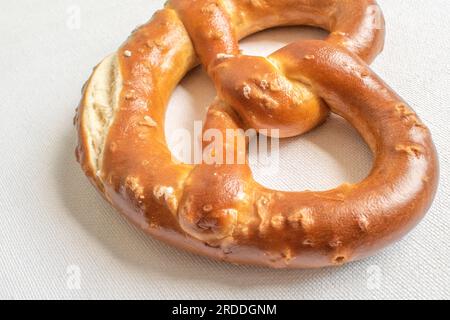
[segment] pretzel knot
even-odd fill
[[[108,200],[135,223],[157,238],[191,251],[230,262],[256,264],[274,267],[306,268],[338,265],[370,255],[404,235],[418,223],[431,204],[437,187],[438,175],[437,155],[428,129],[409,106],[367,66],[384,47],[384,22],[382,13],[374,0],[278,0],[172,0],[146,24],[138,28],[118,52],[105,59],[95,70],[85,87],[76,119],[79,134],[78,159],[87,175]],[[167,104],[173,89],[188,71],[200,62],[216,85],[218,97],[210,106],[203,130],[215,129],[226,135],[228,129],[253,128],[257,130],[277,129],[281,137],[297,136],[314,128],[325,120],[330,110],[348,120],[361,134],[374,153],[374,167],[366,180],[356,184],[346,183],[331,191],[282,192],[265,188],[254,181],[247,163],[204,163],[193,165],[175,163],[165,141],[164,118]],[[263,29],[286,25],[313,25],[329,30],[331,35],[324,41],[297,41],[265,58],[241,55],[238,40]],[[248,149],[237,148],[233,143],[224,145],[221,151],[234,159],[247,155]]]

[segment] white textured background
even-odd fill
[[[190,255],[153,240],[131,226],[94,191],[74,160],[75,135],[72,120],[80,95],[80,89],[95,64],[104,56],[116,49],[136,25],[145,22],[164,2],[157,0],[42,0],[1,1],[0,8],[0,262],[0,298],[245,298],[249,299],[356,298],[450,298],[449,166],[450,72],[450,0],[379,0],[387,19],[387,48],[372,67],[415,108],[432,130],[441,159],[441,185],[435,203],[424,221],[402,241],[372,258],[337,269],[306,271],[283,271],[233,266]],[[257,177],[266,185],[286,190],[310,188],[325,189],[346,181],[359,181],[369,172],[371,158],[369,152],[354,131],[337,118],[306,136],[282,142],[282,168],[278,178]],[[201,119],[204,109],[215,95],[212,85],[202,71],[196,71],[185,80],[176,92],[170,107],[175,118],[169,120],[168,129],[183,126],[190,127],[193,119]],[[266,32],[246,40],[243,46],[246,52],[264,55],[297,38],[324,36],[321,32],[309,29],[294,28]],[[70,285],[74,270],[81,271],[81,289],[76,290]],[[79,8],[81,21],[80,28],[73,29],[70,18]],[[189,115],[176,111],[181,104],[188,105]]]

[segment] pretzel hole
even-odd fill
[[[295,41],[316,39],[323,40],[328,36],[329,32],[320,28],[301,26],[295,27],[281,27],[265,30],[254,34],[242,40],[240,44],[243,54],[259,56],[268,56],[279,49]]]
[[[313,190],[323,191],[335,188],[346,182],[351,183],[358,183],[367,177],[372,169],[373,155],[369,147],[355,129],[344,119],[336,115],[332,115],[325,124],[308,133],[298,137],[279,140],[279,161],[272,168],[270,161],[268,169],[267,164],[257,162],[251,165],[255,180],[267,188],[284,191]],[[250,154],[250,159],[258,157],[254,154]]]

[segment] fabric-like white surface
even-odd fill
[[[164,0],[53,0],[38,4],[33,0],[1,1],[0,8],[0,95],[1,99],[0,142],[0,298],[131,298],[194,299],[201,298],[244,299],[450,298],[449,168],[450,154],[449,130],[450,72],[450,26],[448,19],[450,4],[449,0],[379,0],[387,21],[386,49],[373,65],[374,70],[413,106],[432,131],[441,160],[441,184],[434,205],[422,223],[403,240],[373,257],[338,269],[284,271],[224,264],[182,252],[152,239],[133,227],[103,200],[86,179],[74,159],[75,136],[72,121],[82,85],[89,75],[92,67],[121,44],[135,26],[148,20],[155,10],[162,7]],[[283,141],[281,151],[281,171],[277,177],[256,176],[258,180],[268,186],[285,190],[322,189],[333,187],[344,181],[359,181],[370,171],[371,154],[352,128],[335,117],[326,125],[303,137]],[[175,93],[169,108],[167,130],[183,126],[190,128],[194,119],[201,119],[205,109],[214,96],[213,87],[203,71],[197,70],[187,77]],[[291,28],[262,33],[244,41],[243,48],[249,53],[265,55],[295,39],[324,36],[320,31],[302,28]]]

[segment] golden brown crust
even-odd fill
[[[169,243],[196,253],[235,263],[248,263],[274,267],[305,268],[338,265],[367,256],[398,239],[414,227],[430,206],[437,187],[438,167],[436,152],[429,132],[411,108],[366,66],[382,50],[384,35],[383,18],[374,0],[322,1],[290,0],[271,1],[259,0],[236,1],[232,0],[172,0],[146,24],[134,32],[117,54],[118,67],[123,83],[114,120],[104,133],[105,141],[99,156],[91,154],[88,142],[89,130],[85,115],[88,109],[85,94],[78,110],[77,123],[79,134],[78,158],[85,172],[111,203],[135,223],[152,235]],[[256,183],[247,164],[224,165],[214,164],[187,165],[174,162],[164,137],[164,119],[167,102],[174,88],[185,74],[200,60],[214,81],[220,96],[209,109],[204,129],[213,128],[223,131],[245,127],[264,128],[280,128],[283,136],[294,136],[311,129],[324,120],[329,108],[349,121],[361,133],[375,154],[375,165],[369,177],[357,184],[345,184],[336,189],[325,192],[299,192],[289,193],[269,190]],[[239,55],[238,39],[260,30],[275,26],[299,24],[316,25],[332,31],[327,41],[303,41],[291,44],[265,59]]]
[[[314,128],[325,120],[329,111],[320,98],[299,81],[290,81],[277,68],[280,62],[273,57],[266,58],[243,56],[239,55],[238,35],[242,37],[259,30],[282,25],[313,25],[322,27],[330,31],[327,42],[347,49],[369,62],[381,51],[384,39],[384,23],[383,16],[375,1],[370,0],[322,1],[289,0],[275,1],[256,0],[238,1],[224,1],[206,0],[196,1],[174,0],[169,3],[169,7],[174,8],[178,13],[192,39],[197,54],[213,80],[220,97],[232,105],[244,120],[246,126],[257,129],[279,129],[279,137],[290,137],[299,135]]]

